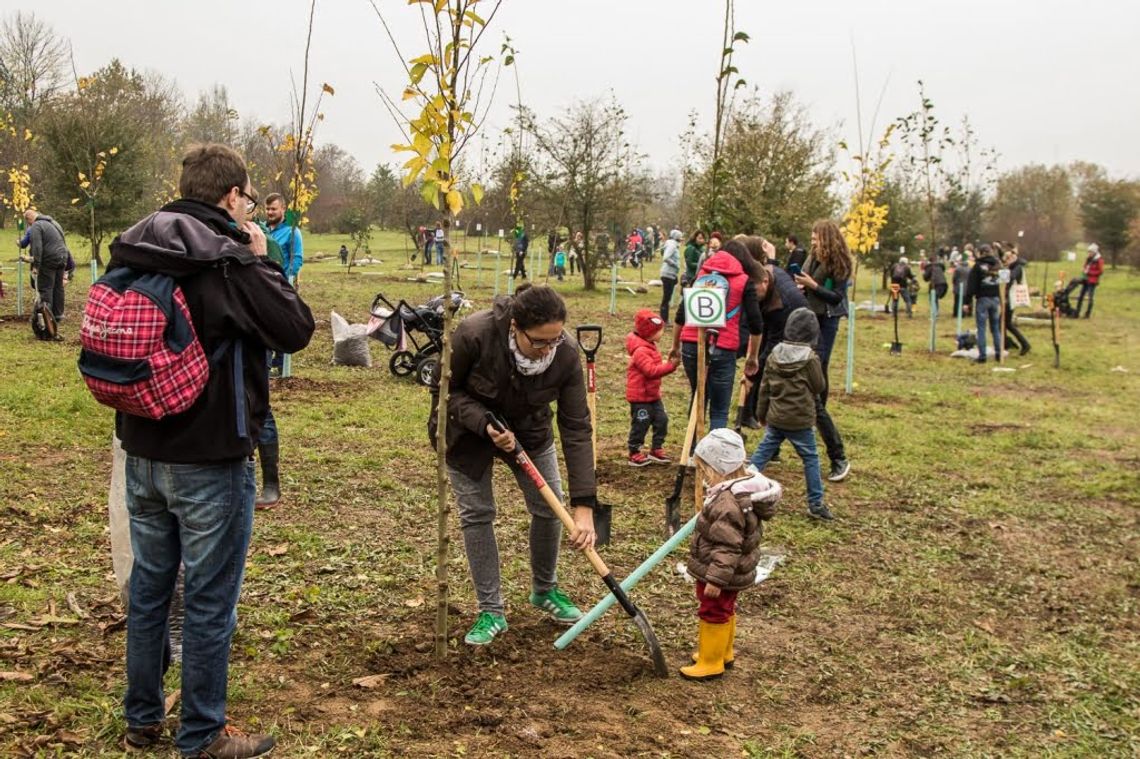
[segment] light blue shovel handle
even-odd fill
[[[620,583],[620,587],[628,593],[638,582],[690,535],[695,528],[697,517],[696,514],[636,569]],[[559,650],[564,650],[582,632],[605,613],[617,600],[612,593],[607,595],[565,633],[555,641],[554,647]]]

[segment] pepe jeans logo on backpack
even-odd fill
[[[111,335],[117,335],[126,336],[133,335],[134,332],[132,327],[113,327],[104,322],[98,323],[85,314],[81,330],[85,335],[89,335],[95,337],[100,340],[105,340]]]
[[[200,396],[209,378],[209,362],[195,332],[183,291],[168,275],[116,268],[101,278],[90,288],[80,335],[83,347],[77,364],[90,391],[99,402],[128,414],[157,420],[187,410]]]

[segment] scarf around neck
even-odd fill
[[[544,373],[552,364],[558,349],[551,351],[539,359],[532,359],[526,356],[519,350],[514,330],[510,330],[509,335],[509,346],[512,352],[517,371],[524,376],[534,376]]]

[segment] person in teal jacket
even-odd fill
[[[303,264],[303,240],[301,230],[286,221],[285,204],[283,196],[278,193],[272,193],[266,197],[266,218],[268,223],[270,235],[280,246],[283,257],[283,262],[282,266],[289,281],[295,283]]]
[[[686,267],[685,277],[682,281],[682,285],[686,286],[695,280],[698,267],[698,263],[705,248],[706,238],[704,231],[697,230],[690,239],[687,244],[684,252],[684,256]]]

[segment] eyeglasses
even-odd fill
[[[530,344],[536,349],[540,350],[550,348],[554,348],[560,345],[564,342],[566,337],[565,333],[560,334],[557,338],[546,340],[536,339],[520,327],[518,331],[525,335]]]
[[[259,204],[257,197],[249,194],[245,191],[239,188],[239,192],[246,200],[246,214],[252,214]]]

